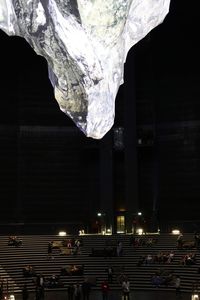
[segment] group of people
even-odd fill
[[[180,262],[182,265],[192,265],[196,264],[196,253],[188,253],[184,255],[183,255]]]
[[[171,270],[162,269],[158,269],[152,277],[152,284],[156,287],[158,287],[162,285],[168,286],[170,285],[174,285],[175,283],[175,279],[176,277],[173,271]]]
[[[67,240],[57,241],[50,241],[48,244],[47,257],[48,259],[52,259],[54,258],[52,254],[53,254],[53,249],[59,249],[61,255],[62,254],[70,254],[77,255],[80,251],[80,249],[83,244],[81,240],[79,239],[65,239]]]
[[[154,245],[155,243],[156,245],[157,240],[158,239],[150,237],[146,238],[136,237],[132,236],[130,239],[130,246],[136,247],[143,246],[150,247]]]
[[[44,300],[44,290],[43,286],[36,286],[35,293],[35,300]],[[30,293],[26,284],[24,284],[22,291],[22,300],[28,300],[30,297]]]
[[[18,247],[22,245],[22,240],[20,239],[16,236],[10,236],[8,240],[8,246],[13,246]]]
[[[174,257],[174,252],[172,251],[165,251],[167,252],[162,251],[155,255],[149,254],[145,257],[140,258],[140,265],[143,264],[148,265],[153,263],[164,264],[169,264],[173,261]]]
[[[81,284],[77,282],[76,284],[70,284],[68,287],[68,300],[79,300],[81,299],[86,300],[90,300],[91,284],[86,280]],[[122,281],[121,286],[122,292],[122,296],[124,300],[129,300],[130,298],[130,283],[127,277]],[[102,300],[108,300],[110,291],[111,291],[109,283],[107,280],[103,280],[100,287],[101,289],[102,296]]]
[[[23,276],[26,277],[31,277],[36,276],[36,273],[34,267],[31,265],[26,265],[23,269]]]
[[[83,296],[83,300],[89,300],[90,298],[91,288],[91,284],[88,279],[85,279],[81,285],[78,281],[76,284],[72,284],[72,282],[68,287],[68,300],[78,300],[82,299],[82,295]]]

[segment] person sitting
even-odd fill
[[[153,256],[150,254],[148,254],[145,259],[145,264],[147,265],[152,263],[153,261]]]
[[[8,242],[8,246],[13,246],[18,247],[22,245],[22,239],[21,241],[18,237],[14,236],[10,236]]]
[[[184,265],[192,265],[196,264],[196,254],[194,253],[188,253],[184,255],[183,256],[181,259],[181,264]]]
[[[36,274],[34,268],[30,265],[26,265],[23,269],[23,276],[26,277],[31,277],[36,276]]]
[[[184,243],[183,238],[183,234],[180,233],[177,239],[177,247],[178,249],[182,249],[183,245],[183,241]]]
[[[53,274],[49,279],[48,277],[48,281],[47,285],[49,288],[53,288],[58,287],[59,280],[58,276],[57,276]]]
[[[140,256],[138,261],[137,264],[138,268],[139,267],[143,265],[145,261],[145,256]]]
[[[163,282],[163,280],[161,276],[157,274],[156,274],[152,276],[152,283],[155,287],[159,287]]]
[[[60,274],[64,276],[65,275],[76,276],[83,275],[84,267],[84,265],[74,265],[76,264],[65,267],[61,268],[61,270]]]

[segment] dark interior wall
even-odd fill
[[[199,87],[199,82],[195,76],[192,81],[185,73],[185,77],[173,77],[166,79],[159,80],[155,78],[154,87],[154,101],[149,95],[148,85],[145,92],[145,80],[144,83],[143,97],[138,99],[138,109],[137,113],[138,123],[138,139],[141,139],[142,145],[138,145],[138,153],[140,184],[140,202],[144,211],[150,212],[152,208],[155,191],[155,175],[158,176],[157,182],[158,196],[158,208],[161,219],[198,219],[199,196],[200,192],[199,184],[200,172],[200,121],[200,105],[198,100],[200,96]],[[155,152],[158,165],[157,173],[155,173],[155,163],[154,158]],[[153,106],[155,109],[155,115],[151,114]]]
[[[9,126],[3,125],[5,126],[0,126],[0,195],[1,203],[0,216],[1,222],[8,221],[13,221],[16,211],[17,187],[18,184],[17,179],[18,174],[17,173],[17,132],[15,126]]]
[[[76,135],[72,134],[60,128],[46,128],[22,128],[21,133],[19,155],[20,159],[19,170],[19,178],[20,176],[19,189],[20,197],[22,200],[22,216],[25,216],[25,221],[43,221],[44,217],[46,221],[72,221],[75,215],[77,219],[73,221],[80,220],[82,216],[87,212],[87,205],[82,208],[82,211],[79,209],[83,200],[88,201],[84,197],[84,189],[82,177],[82,167],[80,159],[80,151],[79,142],[77,143]]]
[[[184,78],[180,77],[175,79],[171,79],[171,89],[168,88],[169,84],[160,83],[160,87],[165,91],[164,99],[164,103],[158,105],[159,116],[158,120],[159,128],[158,136],[160,157],[160,178],[161,182],[160,201],[160,208],[166,218],[177,218],[177,211],[181,211],[181,215],[183,219],[194,219],[198,218],[198,209],[199,205],[198,201],[200,190],[199,184],[200,168],[200,121],[200,105],[198,100],[200,96],[198,81],[189,77],[186,73]],[[171,210],[174,209],[174,214],[165,213],[167,206],[167,199],[171,199]]]
[[[198,70],[200,65],[199,54],[199,49],[196,36],[198,35],[196,23],[198,18],[198,10],[190,7],[186,8],[186,2],[171,1],[171,9],[164,23],[159,26],[135,47],[136,54],[137,124],[138,139],[143,139],[142,144],[138,148],[138,156],[140,168],[140,199],[144,211],[150,209],[150,203],[153,207],[156,193],[158,214],[162,222],[169,220],[198,220],[199,199],[200,191],[199,185],[200,165],[200,153],[199,149],[200,133],[200,105],[199,101],[200,95],[199,85],[200,79]],[[191,23],[188,18],[193,20]]]
[[[0,189],[1,205],[0,216],[1,222],[83,222],[87,223],[99,207],[99,154],[97,142],[84,136],[64,113],[60,111],[53,94],[53,89],[48,79],[48,73],[46,61],[41,57],[36,55],[27,42],[20,38],[7,36],[1,31],[2,46],[1,51],[1,59],[7,60],[7,64],[2,64],[1,77],[2,99],[0,114],[0,162],[1,166],[0,171],[1,180]],[[13,53],[13,49],[18,47],[18,51]]]
[[[99,203],[99,167],[98,150],[94,147],[90,147],[85,143],[81,133],[75,128],[54,127],[34,126],[21,126],[17,131],[9,128],[1,127],[1,172],[0,170],[1,180],[0,190],[1,198],[1,221],[18,222],[83,222],[87,223],[92,216],[94,211],[98,211]]]

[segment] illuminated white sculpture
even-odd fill
[[[50,79],[55,91],[55,97],[59,104],[61,110],[67,114],[88,137],[101,138],[113,126],[115,109],[115,98],[118,91],[119,85],[123,83],[123,70],[128,50],[156,26],[162,22],[168,12],[170,0],[0,0],[0,29],[11,35],[18,35],[24,37],[33,48],[37,54],[44,56],[48,62]]]

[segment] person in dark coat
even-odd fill
[[[28,300],[29,298],[29,292],[27,288],[26,284],[25,284],[22,291],[22,299],[24,300]]]
[[[3,279],[0,278],[0,300],[4,299],[3,298]]]
[[[74,287],[72,283],[71,282],[69,286],[68,287],[68,291],[67,289],[68,293],[68,300],[73,300],[74,292]]]
[[[87,280],[89,279],[85,279],[85,280],[82,284],[82,290],[83,296],[83,300],[89,300],[91,289],[91,285],[89,281]]]

